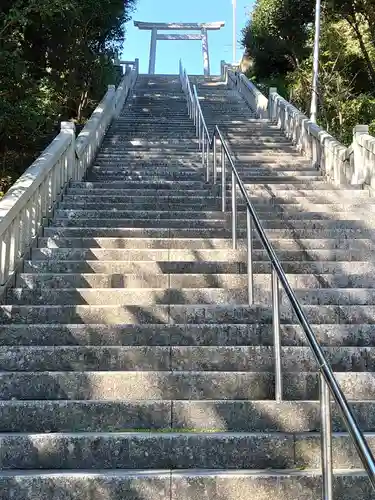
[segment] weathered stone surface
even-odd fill
[[[61,472],[45,473],[41,471],[27,474],[0,473],[0,487],[2,500],[41,500],[65,500],[101,500],[108,498],[115,500],[159,500],[164,500],[170,497],[170,474],[166,472],[155,473],[149,472],[143,474],[129,471],[114,470],[103,473],[87,472],[83,473]]]
[[[238,250],[232,250],[230,182],[227,186],[227,213],[221,212],[221,190],[206,181],[192,121],[187,118],[185,99],[177,77],[139,77],[137,91],[108,131],[93,166],[82,181],[72,182],[17,278],[17,287],[11,291],[0,311],[0,463],[0,498],[6,500],[159,500],[267,500],[286,497],[292,500],[315,500],[321,496],[318,385],[315,358],[283,292],[280,307],[284,401],[275,403],[274,359],[271,298],[270,262],[258,238],[253,242],[255,306],[247,306],[247,262],[244,202],[238,202]],[[375,322],[374,209],[364,191],[331,186],[272,124],[256,120],[235,91],[226,89],[221,81],[197,79],[209,130],[218,122],[230,146],[239,173],[292,286],[308,318],[362,429],[367,432],[373,447],[375,384],[375,337],[372,330]],[[337,409],[333,404],[334,458],[337,467],[334,483],[335,499],[373,498]]]
[[[95,372],[91,371],[75,372],[71,371],[65,372],[49,371],[51,372],[18,372],[0,373],[0,399],[5,400],[64,400],[154,400],[226,399],[242,399],[247,400],[272,399],[274,395],[273,373],[259,372],[173,372],[151,371],[107,372]]]
[[[135,401],[131,402],[113,401],[53,401],[49,400],[43,401],[13,401],[0,401],[0,432],[28,432],[32,433],[55,432],[104,432],[145,431],[171,429],[171,401]]]
[[[267,468],[273,464],[277,468],[292,468],[294,461],[294,445],[293,436],[284,434],[178,434],[142,433],[119,433],[101,434],[89,433],[83,434],[66,434],[0,435],[1,452],[0,463],[2,469],[76,469],[80,470],[91,469],[194,469],[198,468],[209,469],[222,469]]]

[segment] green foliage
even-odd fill
[[[135,5],[135,0],[2,0],[0,8],[0,170],[10,181],[18,176],[57,131],[59,120],[72,119],[79,123],[83,123],[97,102],[102,98],[108,84],[117,83],[118,76],[112,61],[115,52],[121,49],[125,35],[125,25]],[[4,188],[0,180],[0,190]]]
[[[350,144],[352,137],[352,128],[359,123],[367,123],[374,129],[375,121],[375,0],[322,0],[322,24],[320,62],[319,101],[319,123],[346,144]],[[276,86],[281,94],[290,100],[305,113],[309,113],[311,94],[313,30],[315,0],[257,0],[250,20],[243,33],[243,43],[252,58],[252,63],[249,76],[261,86]]]

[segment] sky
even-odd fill
[[[134,27],[133,21],[160,22],[206,22],[225,21],[225,27],[218,31],[209,31],[209,47],[211,66],[211,74],[220,74],[220,61],[224,59],[228,62],[232,62],[232,40],[233,36],[232,7],[232,0],[138,0],[137,10],[133,14],[132,20],[126,25],[127,33],[122,56],[122,60],[133,60],[138,57],[140,61],[140,73],[147,73],[148,69],[151,32],[140,30]],[[180,57],[189,74],[203,74],[202,41],[157,41],[156,74],[178,74]],[[243,51],[240,42],[241,30],[245,25],[254,0],[237,0],[237,59],[241,58]],[[190,34],[198,34],[199,32],[191,31]],[[186,33],[180,30],[179,34]],[[164,35],[168,32],[160,32]]]

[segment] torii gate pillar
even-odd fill
[[[151,31],[150,55],[149,62],[149,74],[155,74],[157,42],[159,40],[202,40],[203,65],[205,77],[210,75],[210,63],[208,43],[208,30],[220,30],[225,24],[224,22],[208,23],[148,23],[135,21],[134,25],[142,30],[147,30]],[[176,34],[168,35],[159,35],[158,30],[172,30],[201,31],[200,35],[180,35]]]
[[[210,76],[210,62],[208,44],[208,36],[207,29],[205,28],[203,29],[202,30],[202,44],[203,60],[204,72],[204,76]]]
[[[155,74],[156,57],[157,41],[157,30],[158,29],[154,28],[151,31],[151,42],[150,47],[149,68],[149,74]]]

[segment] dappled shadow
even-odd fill
[[[2,432],[45,432],[44,437],[11,437],[2,456],[4,468],[89,469],[91,473],[105,469],[109,474],[74,479],[46,478],[48,495],[38,491],[38,498],[51,498],[59,491],[64,498],[155,500],[169,498],[172,484],[174,499],[229,500],[287,494],[290,498],[301,499],[301,490],[317,499],[320,485],[316,476],[302,473],[282,480],[278,477],[285,468],[319,468],[319,437],[320,423],[316,367],[301,331],[283,299],[282,324],[285,402],[274,402],[274,359],[271,323],[269,266],[258,241],[254,241],[256,307],[246,307],[246,256],[242,239],[239,252],[230,251],[230,217],[213,219],[203,212],[175,226],[172,216],[161,234],[157,226],[163,222],[160,213],[145,214],[144,224],[117,213],[108,218],[89,216],[82,231],[82,217],[56,217],[34,254],[34,259],[25,265],[28,276],[20,275],[18,285],[26,288],[12,298],[39,306],[20,305],[1,309],[3,323],[11,326],[7,336],[0,328],[1,344],[27,347],[11,359],[2,359],[1,398],[19,408],[15,414],[0,404]],[[267,230],[294,288],[304,304],[328,357],[351,398],[374,399],[375,390],[370,371],[374,369],[374,340],[371,327],[349,328],[353,322],[375,323],[375,315],[358,306],[359,300],[373,304],[373,294],[364,290],[364,294],[327,292],[331,288],[344,288],[366,276],[370,287],[373,271],[367,262],[357,266],[364,244],[371,255],[373,246],[371,234],[350,244],[343,226],[339,232],[316,225],[307,239],[304,227],[297,231],[293,217],[306,208],[306,191],[297,187],[300,204],[291,208],[273,185],[267,184],[263,192],[249,188]],[[113,475],[113,469],[240,469],[239,477],[217,473],[217,477],[172,474],[144,485]],[[335,463],[344,469],[360,466],[346,435],[335,435]],[[191,200],[192,209],[198,214],[197,200],[205,194],[194,187],[191,191],[169,190],[164,212],[172,213],[182,201]],[[351,405],[364,430],[374,432],[373,402],[358,401]],[[4,486],[21,500],[37,498],[28,482],[10,476]],[[107,203],[143,206],[144,197],[120,191],[106,197]],[[335,480],[336,498],[349,498],[350,475]],[[354,477],[357,498],[372,498],[364,478]],[[81,200],[84,210],[96,210],[89,205],[104,201],[95,190]],[[246,476],[242,469],[279,468],[264,478]],[[152,262],[137,261],[133,251],[145,244],[144,259],[150,248],[155,250]],[[48,273],[52,276],[41,287],[29,277]],[[340,418],[334,409],[334,431],[345,431]],[[73,191],[64,198],[61,206],[81,199]],[[322,254],[310,242],[323,233]],[[94,433],[66,438],[58,432]],[[244,237],[244,218],[241,214],[239,236]],[[359,338],[371,348],[358,350]],[[212,191],[210,201],[218,208],[219,201]],[[224,247],[227,251],[222,258],[215,251]],[[155,189],[155,202],[165,190]],[[357,371],[355,383],[347,370]],[[363,228],[358,218],[355,235]],[[31,346],[44,346],[38,354]],[[204,249],[196,241],[205,238]],[[49,252],[45,245],[61,249]],[[328,216],[335,222],[335,211]],[[138,176],[141,166],[133,169]],[[320,199],[328,201],[324,192]],[[153,162],[145,156],[148,166]]]

